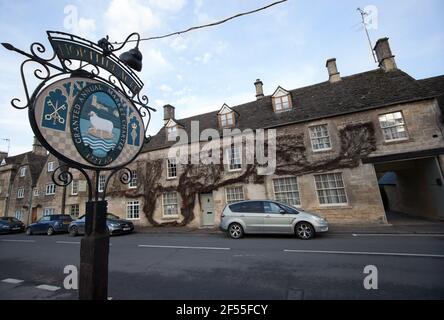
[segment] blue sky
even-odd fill
[[[255,100],[254,80],[259,78],[263,81],[265,94],[272,94],[278,85],[291,89],[324,81],[328,78],[324,61],[335,56],[342,77],[376,68],[356,9],[372,5],[378,9],[377,29],[371,28],[370,35],[374,43],[380,37],[388,37],[399,68],[419,79],[444,74],[444,23],[442,17],[444,2],[440,0],[393,0],[389,1],[361,0],[316,0],[306,1],[290,0],[268,10],[213,27],[162,40],[145,42],[140,46],[144,56],[141,77],[145,84],[143,91],[150,99],[150,105],[158,109],[151,122],[149,132],[154,135],[163,125],[163,104],[170,103],[176,107],[176,117],[181,118],[218,109],[225,103],[231,106]],[[57,30],[76,33],[95,41],[108,34],[112,40],[122,40],[134,30],[145,36],[159,35],[210,22],[271,3],[274,0],[136,0],[62,1],[58,0],[24,1],[0,0],[0,41],[12,43],[19,48],[27,50],[32,42],[37,41],[47,45],[45,30]],[[26,110],[14,110],[9,103],[14,96],[23,97],[19,69],[21,57],[0,47],[0,139],[11,138],[10,155],[30,151],[33,134],[28,122]],[[73,4],[78,13],[77,23],[70,23],[65,12]],[[0,140],[0,150],[8,149],[6,143]]]

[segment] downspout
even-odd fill
[[[30,223],[30,221],[32,213],[32,209],[33,195],[33,191],[35,186],[31,186],[30,190],[29,201],[29,207],[28,212],[27,225],[31,224]]]
[[[8,215],[9,206],[10,196],[12,191],[13,181],[14,183],[13,179],[11,179],[9,179],[8,193],[7,194],[5,206],[5,211],[4,216],[7,217]],[[12,171],[11,169],[11,178],[16,176],[12,174],[14,173]]]

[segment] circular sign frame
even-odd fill
[[[119,90],[102,81],[94,78],[78,77],[70,77],[57,80],[41,89],[36,96],[32,107],[28,109],[30,123],[38,139],[46,149],[66,163],[73,166],[93,170],[113,170],[125,167],[137,157],[143,148],[145,136],[145,127],[142,116],[139,110],[131,100]]]

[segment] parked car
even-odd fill
[[[294,234],[301,239],[310,239],[314,237],[316,233],[328,232],[328,222],[323,218],[317,215],[300,210],[276,201],[266,200],[254,200],[252,201],[243,201],[227,205],[222,212],[221,218],[220,229],[228,234],[232,239],[239,239],[245,234],[271,233],[280,234]]]
[[[30,224],[26,229],[27,235],[38,234],[42,234],[46,233],[48,235],[52,235],[55,233],[68,232],[69,225],[72,221],[71,215],[61,214],[56,214],[54,215],[50,215],[44,216],[34,223]]]
[[[1,223],[0,228],[0,232],[3,233],[20,232],[24,232],[25,230],[25,226],[23,222],[18,219],[14,217],[0,217],[0,221]]]
[[[110,235],[129,233],[133,232],[134,226],[132,222],[120,218],[112,213],[108,213],[106,221],[108,230]],[[70,235],[74,236],[81,235],[85,233],[85,215],[83,215],[69,225],[69,231]]]

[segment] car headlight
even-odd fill
[[[326,220],[325,219],[321,217],[316,216],[315,215],[314,220],[320,223],[326,222]]]
[[[111,223],[109,224],[111,227],[115,227],[114,228],[119,226],[119,224],[115,223]]]
[[[4,229],[8,229],[11,228],[7,225],[2,225],[2,228]]]

